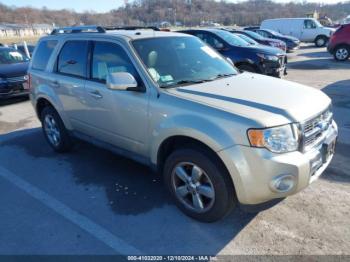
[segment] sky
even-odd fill
[[[124,0],[102,0],[98,1],[90,0],[46,0],[48,1],[40,0],[0,0],[0,3],[11,6],[15,6],[19,7],[28,6],[34,7],[41,8],[45,6],[49,9],[62,9],[64,8],[69,9],[73,9],[78,12],[80,12],[88,10],[92,10],[96,12],[106,12],[112,9],[114,9],[124,4]],[[307,0],[307,2],[326,3],[330,3],[328,4],[340,2],[342,0]],[[289,2],[292,0],[274,0],[277,2]],[[245,0],[227,0],[230,2],[240,2]],[[303,0],[296,0],[301,1]]]

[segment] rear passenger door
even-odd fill
[[[120,72],[127,72],[133,75],[140,86],[144,85],[131,59],[121,45],[112,42],[98,41],[94,41],[91,46],[90,53],[90,69],[89,78],[86,83],[85,88],[85,101],[88,108],[83,120],[87,127],[87,133],[101,140],[130,151],[135,152],[141,151],[144,145],[147,132],[148,114],[148,92],[141,92],[114,90],[108,89],[106,83],[106,78],[109,73]]]
[[[69,119],[72,126],[75,130],[83,130],[83,125],[81,125],[81,120],[86,113],[86,105],[84,99],[85,91],[84,87],[87,75],[87,65],[88,45],[88,41],[74,40],[69,40],[64,43],[57,58],[55,66],[55,73],[53,78],[51,81],[51,85],[58,96],[64,110]]]

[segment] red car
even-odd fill
[[[349,58],[350,54],[350,24],[346,24],[341,26],[337,29],[337,30],[331,37],[329,41],[328,48],[327,48],[329,52],[333,55],[336,60],[341,61],[345,61]]]

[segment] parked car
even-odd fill
[[[153,167],[161,176],[179,208],[193,218],[207,222],[218,220],[230,212],[239,202],[248,205],[258,204],[277,198],[283,198],[301,191],[321,175],[332,159],[337,135],[337,126],[332,117],[330,98],[321,91],[295,83],[261,75],[248,73],[240,73],[224,57],[195,37],[178,33],[141,30],[133,31],[107,31],[94,27],[84,27],[71,30],[63,29],[58,33],[41,38],[35,51],[29,71],[32,103],[42,124],[43,132],[48,143],[56,152],[64,152],[72,148],[72,138],[83,139]]]
[[[227,30],[233,33],[237,33],[245,35],[253,39],[257,42],[263,45],[274,47],[278,48],[285,52],[287,51],[287,47],[284,41],[276,39],[266,38],[257,33],[254,32],[249,30]]]
[[[289,52],[293,50],[299,49],[300,45],[300,41],[296,38],[288,36],[286,36],[272,30],[266,29],[257,29],[253,30],[246,30],[249,31],[253,31],[259,34],[265,38],[281,40],[281,41],[285,42],[285,43],[287,47],[287,51]]]
[[[239,37],[227,31],[219,29],[191,29],[179,31],[179,32],[190,34],[198,37],[225,57],[231,59],[237,68],[243,71],[245,71],[263,74],[279,77],[286,73],[286,56],[284,52],[278,49],[262,46],[253,46]]]
[[[325,47],[328,41],[335,29],[333,28],[324,27],[318,20],[311,18],[280,18],[278,19],[272,19],[264,20],[261,24],[261,29],[268,29],[282,33],[280,34],[291,36],[296,38],[303,42],[314,42],[317,47]]]
[[[336,30],[336,31],[331,37],[327,48],[329,52],[333,55],[336,60],[341,61],[347,61],[350,55],[350,24],[345,24],[347,25],[343,25]]]
[[[0,47],[0,99],[8,98],[11,97],[28,95],[29,93],[28,87],[26,83],[28,79],[27,75],[27,71],[29,63],[29,59],[17,50],[10,48],[4,47]]]

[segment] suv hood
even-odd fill
[[[302,122],[318,114],[329,106],[331,102],[330,98],[320,91],[310,87],[305,86],[292,82],[261,75],[248,73],[243,73],[238,75],[200,84],[167,89],[167,92],[182,98],[210,106],[243,117],[253,120],[261,127],[269,127],[281,125],[293,122]]]
[[[285,55],[285,53],[279,49],[277,48],[261,45],[259,46],[250,46],[248,47],[250,51],[255,52],[253,53],[258,53],[262,54],[278,56]]]

